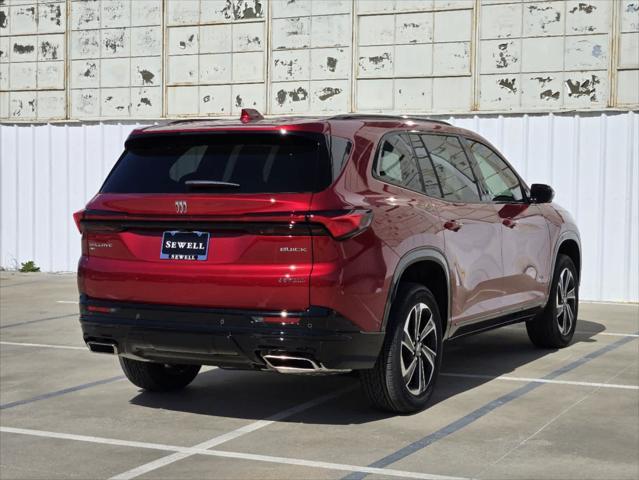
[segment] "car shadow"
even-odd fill
[[[141,391],[129,401],[138,406],[202,415],[250,420],[263,420],[275,414],[321,397],[344,391],[333,399],[320,403],[316,406],[277,420],[283,422],[329,425],[343,425],[362,424],[394,416],[377,410],[369,406],[359,386],[359,380],[356,374],[348,374],[325,376],[307,376],[285,375],[269,372],[237,371],[218,369],[210,369],[201,373],[189,387],[179,392],[159,393]],[[511,374],[519,368],[544,357],[555,350],[536,349],[529,341],[524,325],[520,324],[448,342],[445,347],[442,369],[430,406],[439,403],[480,386],[500,376]],[[605,325],[580,319],[573,343],[594,342],[593,336],[605,330]],[[451,373],[469,376],[447,376]],[[545,369],[539,376],[548,373]]]

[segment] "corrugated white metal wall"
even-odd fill
[[[583,244],[583,276],[582,299],[639,302],[639,114],[631,112],[617,113],[451,117],[452,123],[479,132],[501,149],[529,183],[540,182],[551,184],[557,192],[557,201],[573,213],[581,229]],[[79,237],[71,216],[72,212],[81,208],[96,191],[120,153],[125,138],[137,123],[84,123],[80,124],[0,126],[0,182],[1,194],[0,239],[1,265],[5,268],[14,268],[26,260],[33,260],[45,271],[74,271],[80,250]]]

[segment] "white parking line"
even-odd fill
[[[410,478],[426,480],[463,480],[459,477],[454,477],[382,468],[377,468],[308,460],[293,458],[262,455],[226,451],[212,450],[195,447],[184,447],[162,444],[131,441],[100,437],[70,434],[47,431],[7,427],[0,427],[0,432],[34,436],[117,446],[175,452],[186,457],[194,455],[201,455],[281,464],[350,472],[358,472],[404,478]]]
[[[600,335],[608,336],[623,337],[628,337],[639,338],[639,334],[623,333],[605,332],[601,332],[599,333],[593,332],[577,331],[577,333],[594,333]]]
[[[208,449],[250,433],[284,419],[333,399],[347,392],[355,389],[355,386],[350,386],[332,393],[324,395],[320,397],[283,411],[277,413],[265,419],[254,422],[222,435],[213,438],[197,445],[192,448],[197,449]],[[185,458],[193,455],[189,453],[176,453],[148,463],[114,476],[111,480],[129,480]]]
[[[620,337],[626,337],[639,338],[639,334],[633,333],[615,332],[601,331],[597,331],[581,330],[577,329],[574,334],[591,335],[598,335]],[[511,326],[502,327],[503,329],[518,330],[522,328],[523,324],[519,323],[520,324],[509,325]]]
[[[57,349],[67,349],[76,350],[89,351],[87,347],[78,346],[60,345],[43,344],[35,343],[9,342],[11,341],[0,341],[0,344],[4,345],[8,345],[30,347],[50,348]]]
[[[63,300],[59,300],[55,302],[61,304],[79,304],[79,302],[75,300],[71,301]]]
[[[475,374],[447,373],[441,373],[442,376],[452,377],[485,379],[509,381],[531,383],[529,382],[538,383],[556,384],[567,385],[582,386],[604,388],[635,390],[639,390],[639,386],[634,385],[601,383],[585,382],[547,379],[523,377],[501,376],[496,376]]]

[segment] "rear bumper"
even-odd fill
[[[119,354],[134,358],[167,363],[189,363],[233,368],[266,369],[262,354],[292,354],[312,359],[328,369],[368,369],[373,367],[383,343],[383,333],[363,333],[356,326],[332,310],[314,307],[302,312],[288,312],[288,318],[299,318],[298,325],[264,323],[264,317],[273,318],[278,312],[209,309],[96,300],[80,296],[80,320],[85,342],[114,343]]]

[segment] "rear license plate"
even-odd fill
[[[205,232],[167,231],[163,233],[160,259],[199,261],[207,260],[208,255],[209,233]]]

